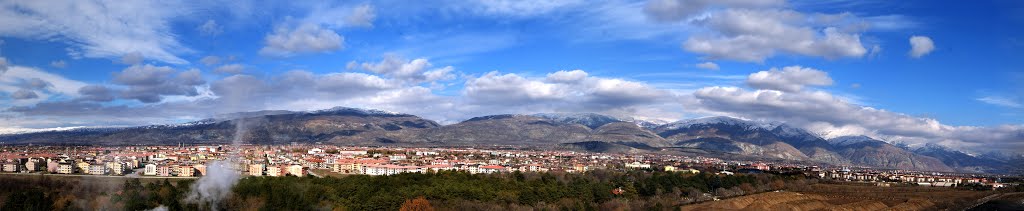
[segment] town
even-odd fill
[[[949,187],[968,184],[983,185],[994,189],[1006,186],[1000,180],[1004,175],[991,175],[960,173],[873,169],[863,167],[833,166],[829,167],[759,161],[738,161],[699,156],[695,157],[657,154],[617,154],[551,150],[462,148],[353,147],[344,147],[329,145],[295,145],[263,146],[247,145],[236,148],[222,145],[200,146],[134,146],[112,147],[62,146],[3,146],[0,155],[3,173],[72,175],[85,176],[171,177],[198,177],[206,175],[209,162],[228,159],[232,160],[233,169],[247,176],[314,176],[321,177],[333,174],[391,175],[405,173],[421,173],[443,171],[464,171],[475,174],[510,172],[555,172],[578,173],[597,169],[620,170],[670,171],[696,173],[704,172],[719,174],[752,173],[772,173],[803,174],[810,177],[828,180],[874,183],[879,186],[888,186],[896,184]]]

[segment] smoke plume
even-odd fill
[[[221,201],[230,195],[232,187],[237,183],[241,176],[241,174],[234,164],[238,164],[242,141],[247,132],[247,128],[244,117],[235,120],[236,130],[232,142],[232,147],[227,160],[218,160],[207,164],[207,174],[203,176],[192,185],[190,192],[187,196],[186,201],[201,204],[209,204],[211,210],[216,210]]]

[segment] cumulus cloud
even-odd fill
[[[34,91],[26,89],[21,89],[11,94],[10,97],[13,99],[18,100],[35,99],[40,97],[34,92]]]
[[[814,69],[797,66],[790,66],[780,69],[776,68],[751,74],[746,81],[748,85],[755,88],[791,92],[801,91],[804,86],[827,86],[832,85],[833,81],[826,72]]]
[[[242,73],[245,69],[244,65],[238,64],[228,64],[221,66],[213,70],[216,72],[226,74],[237,74]]]
[[[704,69],[713,70],[718,70],[721,68],[716,63],[710,62],[702,62],[704,63],[699,63],[695,65],[696,67]]]
[[[587,78],[589,74],[582,70],[576,70],[568,71],[563,70],[547,74],[546,80],[549,82],[558,83],[576,83],[581,81]]]
[[[301,24],[297,26],[289,26],[289,24],[282,24],[274,28],[273,32],[265,37],[264,42],[265,46],[261,49],[259,53],[266,56],[286,57],[301,53],[314,53],[329,52],[339,50],[343,48],[344,40],[342,36],[331,30],[323,28],[315,24]]]
[[[585,72],[581,70],[561,71],[549,74],[545,78],[527,78],[514,73],[503,74],[493,71],[479,77],[467,80],[462,94],[473,104],[495,106],[516,106],[521,105],[548,106],[544,109],[569,110],[582,110],[600,111],[621,108],[648,103],[662,102],[673,95],[665,91],[654,88],[644,83],[612,78],[591,77]]]
[[[859,34],[845,32],[835,27],[816,27],[807,21],[806,15],[790,10],[766,10],[730,9],[710,14],[694,23],[706,27],[711,32],[692,36],[685,41],[682,46],[685,50],[707,55],[711,59],[726,59],[751,62],[760,62],[780,52],[800,55],[822,57],[831,59],[846,57],[862,57],[867,51],[861,42]]]
[[[737,87],[719,86],[705,87],[692,92],[692,101],[683,102],[687,107],[698,113],[780,121],[806,128],[828,137],[847,135],[865,135],[909,143],[942,143],[948,146],[986,150],[1022,149],[1023,145],[1019,142],[1024,135],[1024,126],[1007,125],[988,127],[954,126],[943,124],[935,119],[914,116],[856,104],[847,98],[835,95],[826,91],[801,89],[805,86],[812,85],[821,86],[833,83],[824,71],[794,66],[755,73],[749,76],[747,82],[755,90],[749,90]]]
[[[432,69],[433,65],[425,58],[421,58],[408,60],[396,55],[385,55],[381,61],[376,63],[362,63],[359,67],[374,73],[381,74],[392,77],[399,80],[414,82],[425,82],[441,80],[449,80],[454,78],[451,72],[454,70],[454,67],[448,66]],[[349,68],[355,68],[355,63],[350,63]]]
[[[214,36],[218,35],[223,32],[223,28],[214,20],[210,19],[212,20],[208,20],[201,25],[197,27],[197,29],[200,33],[201,34],[205,36]]]
[[[930,118],[915,117],[910,115],[854,104],[843,98],[821,91],[799,92],[785,92],[773,90],[746,90],[735,87],[705,87],[693,93],[702,108],[729,115],[749,118],[778,120],[800,126],[804,126],[826,136],[851,135],[868,135],[912,143],[930,143],[940,142],[955,143],[957,147],[972,147],[976,149],[992,150],[1007,149],[1020,150],[1022,146],[1018,142],[1024,138],[1024,127],[1011,125],[992,127],[949,126]]]
[[[189,63],[175,55],[192,51],[178,42],[172,30],[171,20],[192,14],[194,7],[189,6],[187,2],[169,1],[133,1],[129,2],[109,1],[76,1],[58,6],[46,2],[36,1],[8,1],[0,4],[0,22],[5,23],[0,28],[0,36],[16,37],[31,40],[62,41],[70,45],[74,56],[81,56],[89,58],[116,58],[132,52],[137,52],[150,59],[175,64],[184,64]]]
[[[924,36],[913,36],[908,40],[912,48],[908,54],[914,58],[919,58],[932,52],[935,48],[934,44],[931,38]]]
[[[88,85],[80,88],[77,92],[81,95],[78,100],[90,101],[101,102],[107,102],[115,100],[115,91],[105,86],[101,85]]]
[[[144,103],[153,103],[162,101],[163,96],[176,95],[191,96],[195,96],[199,94],[195,87],[206,83],[202,77],[198,70],[194,69],[180,72],[170,67],[164,66],[155,66],[147,64],[143,65],[134,65],[114,74],[113,81],[118,84],[128,86],[127,90],[120,93],[122,98],[130,99],[134,99]]]

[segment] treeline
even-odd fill
[[[540,173],[470,174],[466,172],[443,171],[438,173],[418,173],[383,176],[354,175],[342,177],[247,177],[240,180],[229,197],[215,207],[228,210],[396,210],[413,207],[418,208],[431,207],[443,210],[548,209],[590,210],[623,209],[661,210],[674,209],[681,205],[720,198],[788,188],[798,188],[813,182],[800,176],[783,176],[767,174],[729,175],[675,173],[671,172],[636,172],[592,171],[584,174]],[[186,203],[184,199],[193,180],[170,181],[154,180],[143,182],[138,179],[126,179],[116,187],[90,188],[91,184],[77,180],[58,180],[45,177],[20,178],[0,180],[0,210],[147,210],[158,208],[169,210],[204,210],[211,206]]]
[[[542,173],[513,173],[494,175],[471,174],[464,172],[445,172],[429,174],[402,174],[390,176],[374,176],[356,175],[339,178],[251,177],[243,179],[234,189],[236,196],[224,203],[226,207],[238,209],[302,210],[321,209],[365,210],[397,210],[409,199],[423,197],[435,207],[456,210],[483,210],[533,208],[546,209],[592,210],[613,208],[652,209],[670,209],[683,204],[712,199],[712,197],[728,197],[783,188],[803,177],[784,177],[765,174],[725,176],[710,174],[692,174],[665,172],[631,172],[595,171],[584,174]]]
[[[181,199],[193,180],[180,180],[173,183],[167,180],[151,180],[145,183],[136,178],[123,178],[59,177],[40,175],[1,175],[0,180],[0,210],[142,210],[151,209],[161,205],[166,205],[181,210],[196,206],[181,203]]]

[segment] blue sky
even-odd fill
[[[375,108],[415,114],[446,123],[487,114],[549,112],[598,112],[620,117],[663,122],[714,115],[787,122],[829,136],[857,134],[916,143],[931,142],[966,148],[981,146],[1024,147],[1024,63],[1024,4],[1011,1],[906,1],[660,0],[638,1],[479,1],[390,1],[300,2],[214,1],[200,3],[171,1],[76,1],[0,1],[0,69],[0,118],[0,133],[88,126],[121,126],[186,122],[230,112],[266,109],[309,110],[341,106]]]

